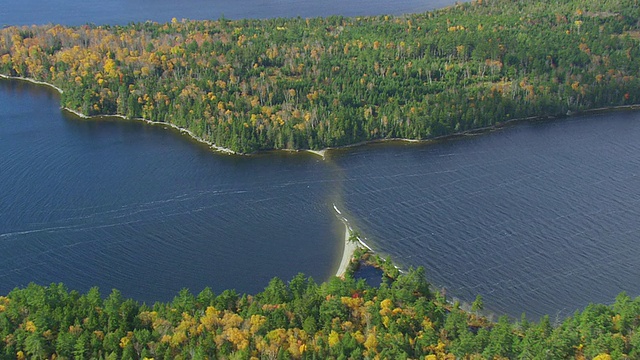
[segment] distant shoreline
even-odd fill
[[[11,76],[0,74],[0,78],[11,80],[19,80],[28,82],[39,85],[45,85],[50,87],[56,90],[61,94],[64,92],[63,90],[53,84],[41,81],[30,78]]]

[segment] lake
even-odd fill
[[[446,288],[447,296],[471,302],[480,293],[489,312],[517,317],[524,311],[533,319],[545,314],[561,318],[592,302],[611,303],[620,291],[640,296],[639,200],[640,196],[640,113],[622,112],[516,124],[494,132],[425,144],[389,143],[331,151],[326,160],[304,153],[271,153],[248,157],[220,155],[174,131],[158,126],[112,119],[82,120],[59,110],[58,95],[48,88],[12,81],[0,81],[0,247],[0,294],[33,281],[42,284],[60,281],[81,292],[97,284],[105,293],[115,286],[127,296],[143,301],[169,300],[184,286],[196,293],[209,285],[216,293],[230,287],[242,292],[259,292],[274,275],[287,280],[301,271],[323,282],[335,272],[341,255],[344,229],[332,208],[335,204],[375,250],[405,268],[423,265],[432,284]],[[92,23],[124,24],[133,21],[168,21],[171,17],[184,18],[254,17],[399,14],[441,7],[452,2],[401,1],[397,2],[270,1],[224,2],[112,1],[108,2],[52,1],[46,6],[31,0],[11,4],[11,12],[2,13],[1,24],[61,23],[69,25]]]
[[[561,120],[522,123],[489,133],[443,141],[426,145],[404,144],[383,144],[333,152],[330,157],[345,173],[342,198],[344,209],[371,246],[403,266],[425,266],[430,281],[446,288],[448,296],[470,301],[480,293],[491,311],[517,316],[524,311],[535,318],[544,314],[566,316],[591,302],[611,303],[617,294],[623,290],[634,296],[640,294],[637,284],[640,277],[640,145],[640,114],[636,112],[616,112],[603,115],[589,115]]]
[[[115,119],[96,121],[83,120],[61,112],[57,94],[44,87],[13,81],[0,81],[0,208],[0,294],[32,281],[41,284],[63,282],[71,288],[85,291],[95,285],[107,292],[116,287],[127,296],[149,302],[170,300],[183,286],[197,292],[208,286],[218,293],[227,288],[254,293],[263,289],[275,275],[288,280],[301,271],[321,281],[335,274],[343,248],[344,228],[335,215],[331,202],[339,179],[334,166],[311,154],[279,154],[249,157],[219,155],[172,129]]]
[[[244,0],[240,1],[230,0],[189,0],[183,1],[161,0],[111,0],[107,1],[85,0],[53,0],[45,2],[37,0],[25,0],[17,2],[1,0],[0,8],[7,12],[0,15],[0,26],[11,25],[27,25],[52,23],[70,25],[82,25],[88,23],[122,25],[132,22],[142,22],[146,21],[167,22],[174,18],[181,19],[185,18],[198,20],[226,18],[231,19],[249,18],[314,17],[337,15],[348,16],[381,15],[386,14],[400,15],[408,13],[422,12],[451,5],[456,2],[449,0],[398,0],[394,1],[372,0]]]

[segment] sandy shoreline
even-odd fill
[[[308,152],[319,156],[324,160],[327,149],[317,150],[313,150],[307,149],[309,150],[305,150]]]
[[[351,241],[350,239],[353,233],[353,230],[349,224],[348,221],[334,203],[333,207],[336,212],[336,214],[345,227],[344,241],[344,245],[343,252],[340,264],[336,273],[336,277],[344,277],[344,276],[349,265],[354,256],[355,251],[358,249],[366,249],[370,251],[374,251],[359,237],[357,237],[357,241]]]
[[[359,242],[350,241],[351,232],[349,227],[345,222],[344,248],[341,261],[336,274],[337,277],[343,277],[353,257],[356,250],[361,247]]]

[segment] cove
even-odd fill
[[[218,293],[226,289],[254,293],[262,290],[275,275],[288,280],[301,271],[321,282],[335,273],[343,246],[344,228],[335,215],[331,200],[340,175],[334,167],[314,155],[277,153],[248,157],[219,155],[175,130],[117,119],[83,120],[60,111],[58,94],[45,87],[14,81],[2,80],[0,87],[0,216],[0,294],[33,281],[40,284],[64,282],[69,288],[84,291],[96,285],[105,293],[116,287],[126,296],[150,303],[171,300],[181,288],[187,288],[196,293],[208,286]]]

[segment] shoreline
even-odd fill
[[[0,74],[0,78],[6,79],[9,80],[17,80],[24,81],[39,85],[44,85],[52,88],[59,92],[61,95],[64,91],[62,89],[50,83],[45,82],[37,80],[30,78],[21,77],[4,75],[5,74]]]
[[[230,155],[243,155],[230,149],[215,145],[214,143],[196,136],[193,132],[187,129],[179,127],[174,124],[163,122],[155,121],[143,118],[129,118],[120,114],[105,114],[89,116],[72,109],[65,107],[60,108],[64,110],[84,119],[91,119],[112,117],[122,119],[122,120],[143,122],[150,125],[157,125],[166,126],[175,129],[181,133],[189,135],[193,140],[208,145],[212,150]]]
[[[328,149],[316,150],[307,149],[305,151],[310,153],[319,156],[324,160],[326,159],[325,155]]]
[[[350,241],[353,231],[353,229],[349,226],[348,221],[342,214],[342,213],[333,203],[333,207],[336,212],[336,214],[345,227],[344,242],[344,246],[341,260],[338,268],[335,275],[337,277],[344,278],[345,273],[354,257],[354,253],[359,249],[366,249],[373,252],[373,249],[366,244],[360,237],[357,237],[357,241]]]
[[[586,115],[628,110],[632,111],[636,111],[640,110],[640,103],[638,104],[620,105],[596,108],[574,112],[569,112],[565,115],[544,115],[532,116],[524,118],[516,118],[503,121],[492,125],[439,136],[431,138],[425,139],[393,138],[387,138],[366,140],[351,144],[324,148],[321,150],[303,150],[309,152],[316,153],[324,158],[326,153],[330,150],[338,150],[369,145],[373,144],[389,142],[403,142],[417,144],[423,144],[466,136],[472,136],[504,128],[504,127],[526,121],[539,121],[573,117]]]
[[[445,140],[463,136],[470,136],[499,129],[512,124],[525,121],[532,121],[552,119],[610,112],[624,110],[640,110],[640,104],[630,104],[628,105],[620,105],[596,108],[574,112],[568,111],[566,115],[546,115],[532,116],[524,118],[518,118],[506,120],[492,125],[439,136],[426,139],[389,138],[365,140],[356,143],[332,147],[327,147],[319,150],[305,149],[276,149],[260,151],[256,152],[282,151],[293,152],[305,152],[316,155],[325,160],[327,156],[327,152],[331,150],[337,150],[363,146],[379,143],[390,142],[427,143]],[[125,120],[130,120],[141,121],[153,125],[165,125],[188,135],[198,142],[208,145],[209,147],[218,152],[231,155],[250,155],[253,153],[239,153],[227,148],[219,146],[210,141],[206,140],[195,135],[192,131],[170,123],[155,121],[143,118],[129,118],[120,114],[112,114],[86,115],[67,107],[61,106],[61,108],[83,119],[89,119],[103,117],[116,117]],[[44,85],[53,88],[61,94],[65,91],[50,83],[30,78],[0,74],[0,79],[15,80],[24,81],[38,85]]]
[[[168,126],[180,132],[188,135],[195,140],[201,143],[208,145],[212,149],[218,152],[230,155],[243,155],[232,150],[224,147],[219,146],[210,141],[204,139],[197,136],[190,130],[179,127],[176,125],[169,123],[153,121],[148,119],[140,118],[132,118],[131,120],[144,122],[148,124],[155,125],[163,125]],[[124,116],[120,115],[115,116],[126,120],[130,120]]]
[[[340,264],[336,272],[336,277],[344,278],[345,273],[353,258],[355,251],[361,247],[358,242],[354,242],[349,240],[351,233],[349,226],[344,222],[345,230],[344,243],[344,247],[342,256]]]
[[[61,106],[61,109],[71,113],[83,119],[92,119],[104,117],[113,117],[125,120],[141,121],[153,125],[165,125],[188,135],[195,140],[208,146],[216,151],[227,154],[234,155],[242,155],[230,149],[216,145],[213,143],[197,136],[193,132],[189,130],[170,123],[155,121],[143,118],[129,118],[120,114],[110,114],[88,115],[82,113],[76,110],[67,107]],[[0,79],[15,80],[24,81],[38,85],[44,85],[52,88],[61,94],[65,92],[53,84],[41,81],[30,78],[11,76],[0,74]]]
[[[308,153],[319,156],[323,160],[327,159],[325,157],[326,152],[329,148],[320,150],[302,149],[282,149],[260,150],[253,153],[245,154],[241,154],[244,155],[249,155],[261,153],[277,152],[279,151],[293,153],[303,152]]]

